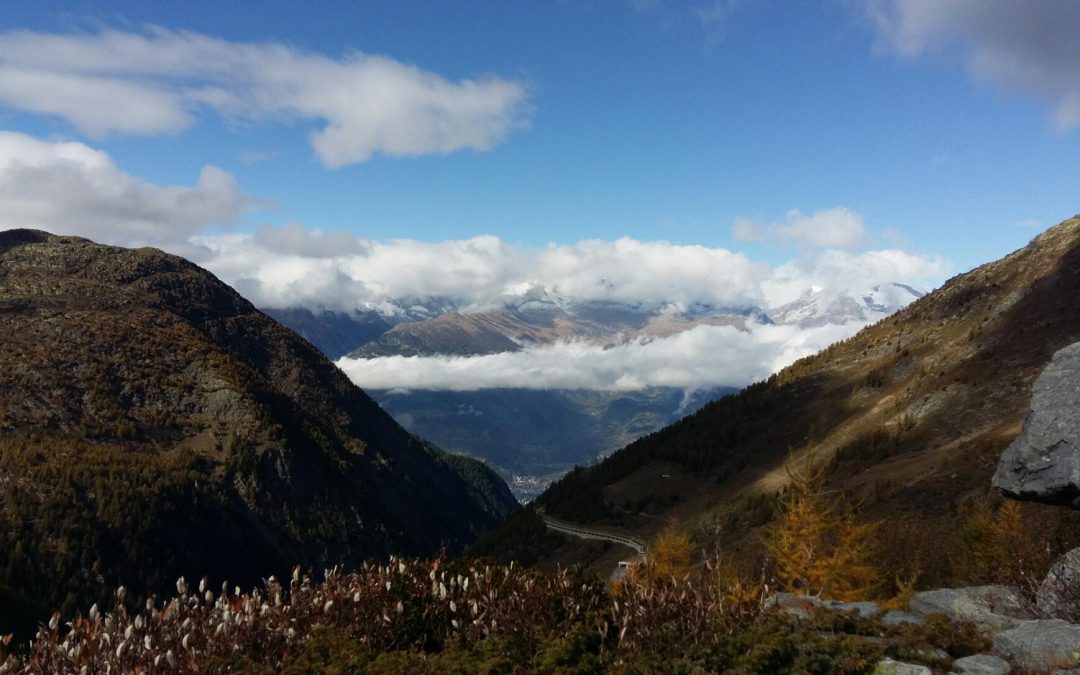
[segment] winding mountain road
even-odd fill
[[[632,548],[643,559],[647,551],[648,546],[646,542],[638,538],[623,534],[614,532],[583,527],[583,526],[560,522],[544,514],[542,518],[545,524],[549,529],[578,538],[608,541]]]

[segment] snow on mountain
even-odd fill
[[[907,285],[895,283],[876,285],[855,296],[848,291],[830,291],[818,288],[809,289],[798,299],[766,310],[767,315],[774,323],[810,328],[828,325],[841,325],[851,322],[873,322],[900,309],[925,294]]]

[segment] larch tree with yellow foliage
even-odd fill
[[[1031,575],[1033,570],[1040,570],[1049,564],[1047,550],[1036,543],[1024,526],[1020,506],[1017,502],[1006,500],[993,510],[988,500],[982,499],[975,503],[961,533],[964,554],[954,560],[954,575],[959,583],[972,584],[999,583],[1018,584]]]
[[[865,598],[873,594],[880,584],[880,575],[873,562],[876,546],[874,535],[879,523],[858,523],[852,510],[843,504],[839,498],[826,495],[824,488],[825,466],[814,466],[813,453],[807,453],[802,471],[789,469],[790,484],[782,506],[780,519],[767,530],[766,548],[775,561],[778,580],[789,590],[796,593],[845,600]]]
[[[694,544],[687,533],[681,528],[675,520],[670,520],[666,525],[648,551],[645,573],[646,580],[657,581],[672,579],[682,580],[690,573],[694,548]]]

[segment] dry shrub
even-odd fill
[[[40,629],[27,652],[0,657],[2,673],[137,673],[246,672],[257,673],[350,672],[390,673],[495,672],[547,673],[656,672],[869,672],[883,655],[918,659],[934,648],[946,648],[953,657],[985,648],[970,635],[944,626],[885,628],[874,619],[824,611],[807,622],[762,607],[769,589],[762,581],[737,574],[731,566],[712,558],[682,578],[653,579],[649,584],[626,581],[610,593],[606,583],[573,570],[544,571],[466,561],[392,559],[387,565],[369,565],[352,574],[330,569],[319,583],[297,572],[287,585],[270,578],[260,590],[211,592],[205,582],[193,589],[180,580],[175,597],[133,608],[119,590],[108,614],[95,608],[65,625],[57,615]]]
[[[78,672],[85,666],[92,672],[194,672],[206,664],[242,656],[247,662],[276,666],[293,656],[315,629],[331,626],[347,628],[350,640],[373,652],[399,651],[438,651],[450,644],[467,647],[495,635],[515,633],[527,642],[544,639],[547,631],[561,632],[599,612],[609,600],[603,584],[566,570],[548,574],[511,566],[472,565],[457,569],[441,560],[427,562],[394,559],[387,565],[373,565],[351,574],[329,569],[319,584],[297,572],[287,588],[271,577],[262,590],[212,593],[204,581],[196,591],[178,580],[178,595],[162,605],[151,600],[135,611],[125,606],[123,589],[117,592],[115,605],[108,614],[93,606],[88,613],[62,626],[57,617],[41,627],[26,657],[11,658],[5,663],[10,672]]]
[[[643,654],[666,654],[676,660],[712,645],[718,649],[725,636],[756,617],[762,599],[738,583],[733,593],[713,582],[715,577],[656,578],[649,583],[624,582],[618,593],[609,593],[606,584],[575,569],[547,572],[513,565],[490,565],[472,561],[394,559],[385,565],[369,565],[352,574],[330,569],[319,583],[297,570],[288,586],[273,578],[249,594],[225,587],[214,593],[204,580],[196,589],[179,579],[176,596],[162,603],[151,599],[139,608],[129,607],[122,587],[108,613],[95,606],[65,625],[58,615],[40,628],[27,653],[0,655],[0,673],[109,672],[185,673],[203,670],[278,670],[322,663],[366,664],[380,655],[441,655],[447,659],[476,659],[491,651],[516,654],[515,658],[534,664],[577,658],[612,663],[630,661]]]

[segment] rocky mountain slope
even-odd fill
[[[748,316],[761,316],[760,312],[750,308],[720,308],[700,306],[680,310],[662,303],[640,303],[636,304],[566,298],[537,287],[497,308],[470,312],[448,311],[426,320],[399,323],[378,338],[359,347],[348,355],[352,358],[369,358],[398,355],[408,356],[445,354],[454,355],[479,355],[519,350],[523,347],[576,339],[611,344],[642,336],[665,336],[703,324],[743,326]]]
[[[941,583],[962,546],[965,509],[972,498],[986,496],[999,454],[1020,431],[1034,380],[1056,350],[1080,338],[1080,218],[1072,218],[1043,233],[1022,250],[957,277],[896,314],[827,349],[620,450],[595,467],[571,473],[537,500],[550,513],[571,521],[601,524],[650,537],[670,515],[690,526],[701,543],[711,546],[720,540],[733,551],[754,549],[755,536],[746,534],[769,519],[771,497],[787,483],[787,463],[811,450],[818,461],[830,461],[831,487],[846,492],[862,504],[863,518],[883,520],[880,536],[887,569],[911,574],[917,567],[925,583]],[[1065,516],[1035,504],[1024,506],[1029,526],[1053,543]],[[554,560],[580,559],[588,554],[574,543],[555,555]]]
[[[795,299],[773,307],[717,307],[705,304],[683,307],[668,303],[628,303],[567,298],[538,287],[505,302],[503,306],[479,311],[447,311],[419,320],[401,320],[401,313],[392,314],[395,324],[379,336],[359,346],[347,355],[351,358],[372,358],[384,356],[478,355],[514,351],[533,345],[548,344],[563,340],[582,340],[608,345],[640,338],[666,337],[702,325],[727,325],[744,328],[748,320],[795,325],[805,328],[868,321],[889,315],[921,296],[920,292],[900,282],[867,289],[856,297],[850,293],[811,288]]]
[[[464,545],[515,507],[506,485],[480,462],[446,455],[410,436],[310,344],[269,318],[203,269],[154,249],[127,250],[30,230],[0,231],[0,525],[0,598],[24,611],[87,601],[122,582],[137,591],[162,591],[182,574],[245,583],[301,565],[355,564],[390,553],[427,554]]]

